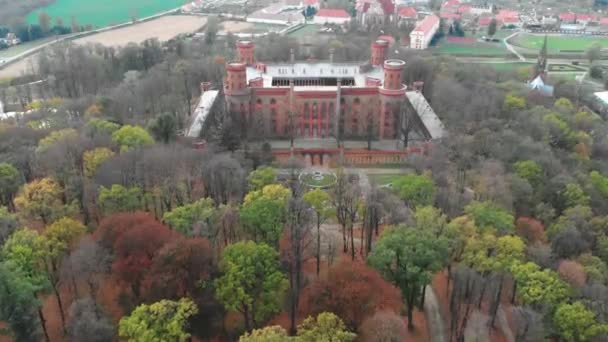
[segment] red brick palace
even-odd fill
[[[371,58],[369,62],[359,63],[334,63],[332,53],[328,62],[311,60],[300,62],[294,60],[293,53],[289,63],[270,63],[256,62],[254,55],[254,45],[252,41],[241,40],[236,43],[236,61],[227,64],[224,85],[225,102],[230,112],[241,114],[248,126],[259,120],[266,138],[273,140],[290,139],[292,132],[295,139],[336,138],[339,133],[343,140],[362,140],[372,133],[376,140],[391,140],[398,139],[401,110],[404,101],[408,101],[418,115],[419,135],[428,140],[441,137],[444,128],[420,92],[415,90],[409,91],[402,81],[402,73],[406,62],[396,59],[386,59],[389,43],[381,39],[371,43]]]

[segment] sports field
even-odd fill
[[[489,43],[481,42],[463,43],[449,42],[444,39],[430,50],[442,54],[470,56],[503,56],[511,54],[504,46],[502,43]]]
[[[547,36],[548,53],[569,52],[579,52],[584,51],[589,47],[595,43],[601,44],[604,48],[608,48],[608,38],[604,37],[576,36],[557,35]],[[537,35],[522,33],[509,40],[512,45],[529,49],[536,50],[540,49],[544,41],[544,35]]]
[[[127,22],[135,18],[142,18],[179,7],[184,4],[188,0],[56,0],[53,4],[30,13],[26,20],[31,23],[37,23],[39,14],[44,11],[51,17],[53,24],[57,18],[61,18],[65,26],[69,26],[73,16],[79,25],[86,25],[90,24],[97,28]]]

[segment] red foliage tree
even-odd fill
[[[359,338],[360,336],[361,341],[372,342],[395,341],[406,341],[407,333],[407,327],[404,318],[393,312],[382,312],[378,312],[364,321],[359,330],[360,332]]]
[[[330,269],[326,279],[319,279],[304,290],[300,300],[300,312],[305,317],[327,311],[335,313],[347,324],[350,329],[356,330],[366,318],[372,315],[379,310],[399,312],[401,308],[402,298],[399,290],[385,280],[373,269],[362,263],[345,260]]]
[[[159,222],[151,215],[147,213],[138,212],[136,213],[124,213],[113,215],[102,221],[96,233],[101,244],[110,248],[113,253],[114,259],[112,270],[117,279],[129,285],[134,295],[139,299],[142,281],[147,273],[157,252],[168,242],[178,236],[167,227]]]
[[[560,277],[571,285],[575,287],[581,287],[585,285],[587,278],[587,276],[583,266],[579,263],[575,261],[567,260],[563,260],[559,262],[558,272]]]
[[[539,242],[543,242],[546,240],[545,233],[545,229],[543,224],[539,221],[535,219],[527,217],[519,217],[516,222],[516,230],[518,234],[527,240],[532,243]]]
[[[151,267],[144,282],[143,287],[146,298],[153,302],[162,299],[178,299],[186,296],[195,298],[203,288],[202,284],[209,282],[217,271],[212,248],[210,243],[207,239],[199,238],[181,238],[165,245],[156,255],[152,261]]]

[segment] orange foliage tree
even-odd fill
[[[402,301],[400,291],[381,277],[375,270],[362,263],[345,260],[330,269],[327,278],[320,278],[304,290],[300,300],[300,312],[305,317],[323,312],[332,312],[339,316],[351,330],[356,330],[366,318],[373,315],[376,311],[381,310],[400,312]]]
[[[516,228],[517,234],[521,236],[531,243],[540,242],[545,242],[545,232],[544,225],[540,221],[533,218],[525,217],[519,217],[516,222]]]
[[[364,321],[359,330],[360,332],[359,338],[363,341],[370,342],[397,341],[406,341],[407,331],[407,326],[402,317],[393,312],[382,311],[384,312],[378,312]]]
[[[581,287],[585,285],[587,278],[587,276],[583,266],[579,263],[575,261],[569,260],[563,260],[559,263],[558,272],[560,277],[571,285],[575,287]]]

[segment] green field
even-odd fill
[[[56,37],[49,37],[21,44],[5,49],[0,50],[0,58],[10,58],[18,55],[28,50],[56,39]]]
[[[479,42],[469,43],[454,43],[443,40],[434,47],[433,46],[432,51],[442,54],[458,55],[481,56],[503,56],[511,54],[504,46],[502,43],[483,43]]]
[[[368,176],[371,182],[380,186],[384,186],[390,184],[391,184],[399,178],[403,176],[403,174],[369,174]]]
[[[53,4],[30,13],[26,20],[31,23],[37,23],[39,14],[44,11],[51,17],[54,24],[57,17],[63,20],[64,25],[69,26],[73,16],[79,25],[87,25],[91,24],[95,27],[100,27],[127,22],[134,18],[142,18],[175,8],[179,7],[188,1],[186,0],[56,0]]]
[[[567,52],[568,51],[584,51],[589,47],[595,43],[600,43],[604,48],[608,48],[608,39],[604,37],[567,36],[548,36],[547,41],[549,53],[557,53],[561,51]],[[544,35],[535,35],[523,33],[509,40],[512,45],[533,50],[539,50],[542,46],[544,39]]]

